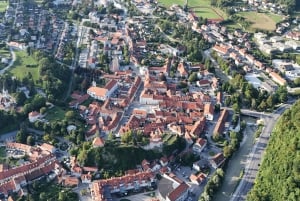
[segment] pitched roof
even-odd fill
[[[196,141],[196,143],[200,145],[201,147],[205,145],[207,141],[206,140],[202,138],[198,138]]]
[[[94,137],[93,143],[92,143],[94,147],[103,147],[105,143],[105,142],[102,138],[98,137],[96,137],[95,139]]]
[[[92,86],[94,87],[91,87],[87,90],[88,92],[93,94],[99,97],[101,97],[105,96],[108,90],[104,88],[96,87]]]
[[[189,186],[184,182],[182,183],[176,188],[171,192],[169,193],[168,197],[170,201],[175,201],[185,192],[189,189]]]

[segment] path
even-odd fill
[[[5,69],[0,70],[0,75],[4,74],[6,70],[7,71],[12,65],[13,67],[14,61],[15,63],[16,57],[15,52],[14,52],[12,47],[9,47],[11,55],[12,55],[12,59],[9,64],[9,65],[4,68]]]

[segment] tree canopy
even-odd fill
[[[253,188],[249,194],[247,200],[255,201],[280,200],[293,201],[300,200],[300,157],[299,153],[300,147],[300,126],[299,122],[300,118],[300,102],[298,101],[291,109],[285,112],[278,122],[273,132],[266,151],[263,162],[261,166]]]

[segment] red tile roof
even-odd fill
[[[180,184],[180,185],[167,195],[170,201],[176,201],[181,195],[187,191],[188,191],[189,187],[187,184],[183,182],[183,183]]]

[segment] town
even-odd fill
[[[10,0],[0,2],[0,89],[0,200],[85,200],[110,201],[114,200],[177,201],[211,200],[225,178],[235,154],[243,149],[247,150],[244,164],[235,173],[245,174],[233,186],[225,200],[244,200],[250,188],[246,182],[253,183],[263,154],[258,150],[263,138],[269,138],[277,119],[295,100],[300,91],[300,16],[289,17],[287,7],[266,1],[252,0],[230,7],[228,13],[238,13],[233,17],[242,27],[232,29],[229,21],[216,11],[218,18],[205,18],[197,16],[196,7],[189,6],[189,0],[182,5],[174,4],[167,8],[157,1],[123,0],[66,0],[40,1]],[[240,15],[246,12],[266,12],[283,17],[271,33],[263,30],[248,31],[249,25]]]

